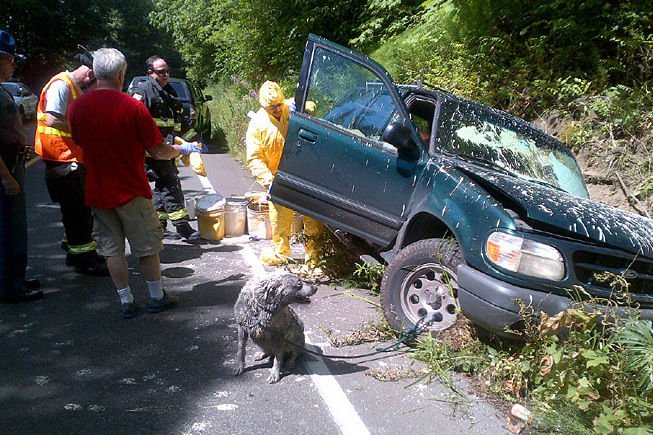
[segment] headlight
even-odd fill
[[[487,238],[486,247],[487,255],[491,262],[510,271],[541,278],[558,281],[564,277],[565,273],[564,261],[559,251],[554,247],[517,236],[501,232],[494,232]]]

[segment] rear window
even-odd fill
[[[2,84],[3,87],[13,96],[17,96],[19,95],[18,90],[19,92],[19,86],[12,84]]]

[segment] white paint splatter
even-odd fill
[[[35,379],[35,383],[38,385],[43,386],[49,383],[50,380],[48,376],[37,376]]]
[[[65,411],[66,410],[71,411],[78,411],[82,409],[82,406],[79,404],[73,403],[69,403],[64,406]]]
[[[124,378],[119,381],[120,384],[129,385],[134,385],[137,383],[135,378]]]
[[[238,409],[238,405],[234,404],[219,404],[221,405],[217,405],[216,408],[217,409],[221,411],[232,411]]]

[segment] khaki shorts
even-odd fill
[[[106,257],[121,256],[125,255],[125,237],[129,242],[132,254],[139,258],[149,256],[157,253],[163,249],[162,237],[163,232],[152,200],[139,196],[122,206],[114,209],[103,209],[93,208],[94,221],[93,230],[93,238],[97,243],[98,253]]]

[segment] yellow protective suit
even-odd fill
[[[247,167],[255,178],[264,188],[269,189],[276,174],[280,160],[287,131],[292,99],[286,100],[280,87],[275,82],[267,81],[261,86],[259,94],[259,101],[262,106],[250,121],[246,135],[247,157]],[[287,262],[291,254],[290,247],[290,237],[294,211],[269,201],[269,214],[272,230],[272,239],[275,246],[275,252],[264,251],[260,257],[264,263],[270,265],[279,265]],[[322,223],[304,215],[304,233],[306,240],[305,250],[306,254],[305,262],[311,266],[316,267],[319,261],[319,248],[318,238],[324,227]],[[269,110],[270,106],[281,105],[277,110]],[[274,114],[278,114],[278,118]]]

